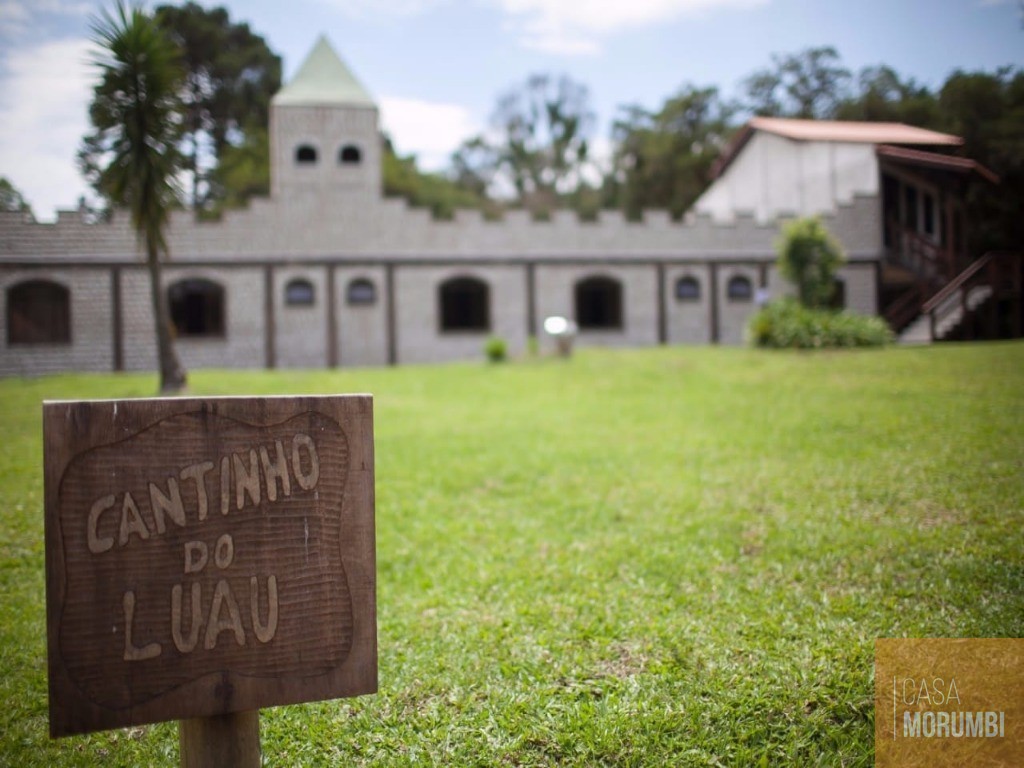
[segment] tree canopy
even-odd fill
[[[769,116],[787,116],[803,118],[831,118],[845,96],[850,78],[850,72],[842,66],[837,51],[829,46],[805,49],[799,53],[772,57],[773,67],[757,71],[745,80],[747,99],[745,106],[755,114]]]
[[[462,184],[442,174],[424,173],[417,168],[415,155],[401,156],[397,154],[390,139],[386,136],[382,139],[384,144],[383,163],[383,186],[385,196],[404,197],[411,205],[429,208],[436,219],[451,219],[457,209],[482,209],[488,215],[496,215],[496,206],[487,199],[484,189]]]
[[[652,112],[637,106],[625,108],[613,125],[614,156],[613,169],[606,182],[606,189],[629,218],[637,219],[645,208],[666,208],[677,219],[688,209],[711,180],[711,167],[732,130],[729,123],[734,108],[722,101],[716,89],[687,85],[665,102],[661,109]]]
[[[562,196],[572,192],[580,185],[589,156],[589,141],[595,120],[587,87],[566,76],[557,77],[547,74],[530,75],[524,83],[507,91],[499,97],[491,117],[492,136],[476,136],[464,142],[454,157],[455,177],[470,189],[486,189],[496,181],[513,191],[517,203],[542,216],[559,205]]]
[[[191,182],[190,201],[198,211],[215,211],[224,205],[239,205],[254,194],[266,194],[269,189],[269,153],[265,148],[270,100],[281,84],[281,60],[267,45],[263,38],[251,31],[247,23],[232,22],[226,9],[220,7],[206,9],[192,1],[181,6],[161,5],[155,9],[155,19],[180,49],[185,75],[180,91],[183,114],[183,150]]]
[[[17,188],[5,177],[0,177],[0,210],[4,211],[15,212],[31,213],[31,207]]]

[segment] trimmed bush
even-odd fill
[[[847,260],[839,242],[832,236],[817,217],[792,220],[785,225],[776,246],[778,257],[778,267],[782,275],[796,285],[798,298],[804,306],[816,308],[827,307],[833,296],[835,271]]]
[[[769,303],[750,319],[747,328],[748,339],[753,346],[772,348],[798,348],[803,349],[882,346],[892,342],[893,334],[882,318],[860,315],[845,311],[818,310],[806,308],[794,299],[787,298]]]
[[[490,337],[485,344],[485,353],[488,360],[494,363],[506,361],[507,356],[507,346],[505,340],[499,337]]]

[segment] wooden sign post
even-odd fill
[[[244,765],[259,758],[258,710],[263,707],[374,693],[377,687],[372,397],[361,396],[176,399],[44,403],[47,599],[50,731],[53,737],[168,720],[180,720],[182,765]]]

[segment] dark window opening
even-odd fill
[[[753,297],[753,288],[751,280],[745,276],[737,275],[730,278],[727,284],[727,296],[730,301],[750,301]]]
[[[351,281],[348,285],[346,293],[346,297],[348,305],[372,305],[376,303],[377,297],[376,288],[373,282],[365,278],[358,278]]]
[[[46,280],[29,280],[10,287],[7,291],[7,344],[53,344],[70,343],[70,291],[62,285]]]
[[[224,335],[224,290],[220,285],[205,279],[186,279],[174,283],[168,290],[168,296],[172,323],[178,335],[184,337],[219,337]]]
[[[315,164],[317,161],[317,152],[316,148],[310,145],[302,145],[297,148],[295,157],[297,163],[308,164]]]
[[[359,164],[361,161],[361,151],[357,146],[351,145],[346,145],[341,150],[339,156],[339,162],[342,164]]]
[[[462,277],[449,279],[440,286],[439,293],[441,331],[488,331],[490,327],[489,306],[489,289],[486,283],[478,279],[469,277]]]
[[[701,295],[701,287],[699,282],[695,277],[689,276],[681,277],[676,283],[675,292],[676,299],[680,301],[696,301],[700,299]]]
[[[934,198],[928,194],[923,195],[923,226],[925,234],[932,235],[935,233],[935,211]]]
[[[578,327],[582,330],[596,330],[621,329],[623,325],[622,318],[622,289],[620,281],[607,277],[591,277],[578,282],[575,287],[575,308]]]
[[[899,216],[899,181],[885,173],[882,178],[882,197],[884,228],[884,245],[893,246],[893,236],[892,225],[900,225]]]
[[[313,284],[308,280],[301,278],[296,278],[287,283],[285,289],[285,304],[288,306],[312,306],[315,302],[315,290]]]
[[[917,189],[911,186],[904,187],[904,222],[907,228],[913,231],[918,230],[918,196]]]

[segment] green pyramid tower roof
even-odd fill
[[[375,107],[375,103],[369,94],[330,45],[325,36],[321,35],[314,47],[292,80],[273,97],[273,104],[278,105],[312,106],[323,105],[337,105]]]

